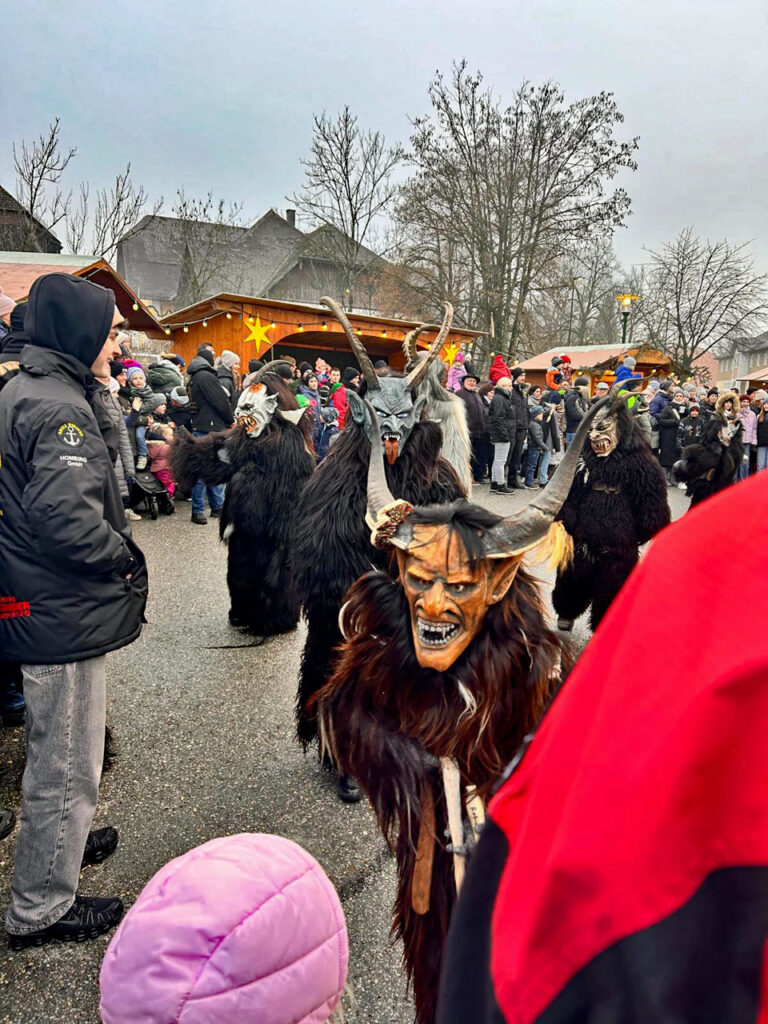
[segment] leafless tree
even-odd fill
[[[370,274],[372,258],[363,251],[375,243],[375,234],[392,205],[396,194],[394,172],[404,156],[400,145],[388,147],[382,133],[362,130],[348,106],[334,119],[325,114],[315,117],[310,159],[303,161],[305,176],[303,190],[290,198],[300,214],[312,226],[320,229],[315,236],[316,258],[335,263],[342,271],[343,301],[351,308],[355,283],[361,275]]]
[[[568,249],[594,235],[622,224],[631,204],[625,190],[609,186],[621,169],[635,169],[636,138],[621,142],[614,135],[623,118],[611,94],[605,92],[568,104],[558,86],[550,82],[538,87],[523,82],[506,108],[484,87],[481,74],[470,74],[465,61],[454,66],[449,82],[439,73],[430,85],[431,113],[414,121],[409,160],[415,171],[403,189],[398,215],[411,240],[402,260],[422,274],[425,287],[448,297],[473,326],[493,327],[492,347],[515,352],[527,319],[531,292]]]
[[[29,215],[50,231],[68,215],[72,194],[61,188],[62,175],[77,152],[75,146],[64,151],[60,147],[60,118],[55,117],[46,134],[42,133],[30,144],[23,140],[20,147],[13,145],[13,160],[16,177],[16,198]],[[24,237],[19,240],[20,247],[29,251],[40,251],[41,241],[33,221],[29,220],[23,233]]]
[[[97,194],[94,215],[92,252],[109,260],[113,254],[119,241],[131,237],[145,212],[149,198],[143,186],[136,187],[131,180],[131,165],[129,161],[124,170],[116,175],[114,184],[111,189],[103,188]],[[158,214],[164,203],[161,196],[153,205],[147,215],[151,217]]]
[[[70,210],[65,222],[65,238],[67,247],[73,254],[79,254],[85,250],[85,242],[89,219],[89,209],[90,187],[88,183],[82,182],[80,186],[78,204],[74,207],[70,206]]]
[[[204,197],[188,197],[181,188],[172,209],[173,216],[178,220],[176,244],[181,262],[181,276],[175,302],[177,308],[191,304],[206,297],[216,290],[236,290],[243,285],[243,232],[236,229],[245,227],[243,216],[243,204],[228,202],[222,198],[214,198],[212,190]]]
[[[637,284],[643,297],[636,315],[647,330],[649,342],[667,353],[672,359],[679,375],[693,375],[696,359],[708,352],[718,350],[723,344],[764,328],[768,312],[768,275],[757,274],[746,244],[732,244],[725,240],[713,242],[700,239],[689,226],[657,252],[649,251],[650,260]]]

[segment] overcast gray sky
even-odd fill
[[[627,229],[617,233],[616,249],[623,262],[641,262],[643,246],[654,248],[689,224],[710,238],[755,239],[753,252],[760,269],[768,271],[768,0],[579,0],[477,0],[472,4],[369,0],[365,2],[278,0],[272,2],[149,0],[56,3],[52,0],[24,0],[4,12],[0,90],[0,183],[12,189],[10,143],[43,131],[54,114],[62,118],[64,140],[79,147],[70,178],[104,186],[129,158],[136,178],[154,195],[172,197],[179,186],[194,194],[208,191],[244,202],[252,219],[272,206],[284,209],[286,195],[301,185],[300,159],[308,153],[313,112],[335,112],[348,103],[365,127],[380,129],[391,140],[408,138],[409,118],[428,110],[427,85],[434,72],[465,56],[503,99],[522,79],[558,81],[572,100],[602,90],[613,91],[625,116],[625,134],[640,136],[639,170],[624,181],[634,203]]]

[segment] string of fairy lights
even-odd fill
[[[190,328],[199,324],[206,329],[212,320],[222,317],[228,320],[238,319],[245,323],[254,324],[260,322],[260,317],[251,314],[220,310],[199,318],[180,322],[164,328],[164,333],[169,336],[175,331],[180,330],[184,333],[188,333]],[[314,322],[303,322],[287,321],[271,318],[268,325],[264,323],[265,330],[273,330],[279,325],[293,328],[297,333],[318,329],[325,331],[329,329],[328,320],[321,320]],[[385,338],[396,333],[404,334],[412,328],[390,328],[382,327],[375,327],[374,332]],[[354,332],[359,336],[363,334],[362,329],[358,327]]]

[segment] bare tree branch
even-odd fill
[[[29,145],[23,140],[19,149],[13,144],[13,159],[16,176],[16,196],[19,202],[30,215],[50,231],[69,213],[72,192],[64,192],[60,186],[62,175],[77,152],[75,146],[64,152],[60,150],[60,120],[57,116],[50,126],[47,134],[42,134]],[[40,251],[41,243],[33,223],[30,221],[21,247],[30,251]]]
[[[237,287],[234,282],[243,265],[243,249],[237,233],[231,229],[245,226],[243,219],[243,204],[228,202],[222,198],[215,199],[212,191],[202,198],[190,197],[182,189],[177,192],[176,202],[172,208],[173,216],[178,219],[177,249],[181,262],[181,277],[175,303],[177,308],[197,302],[212,293],[214,280],[226,272],[230,288]]]
[[[119,241],[132,236],[148,202],[148,196],[143,186],[135,187],[130,178],[131,165],[129,162],[124,171],[117,174],[112,188],[97,191],[93,233],[93,252],[108,260],[115,250]],[[156,216],[164,204],[161,196],[152,206],[149,216]]]

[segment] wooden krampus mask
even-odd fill
[[[305,410],[283,410],[278,407],[279,400],[277,394],[269,394],[266,385],[262,382],[265,375],[279,366],[289,364],[277,359],[268,363],[260,369],[240,395],[234,415],[237,423],[251,438],[258,438],[276,413],[289,422],[297,424]]]
[[[503,520],[463,500],[448,505],[413,508],[409,503],[392,498],[384,472],[382,443],[379,430],[373,430],[368,476],[367,521],[372,530],[372,543],[378,547],[393,546],[397,554],[400,581],[409,603],[413,646],[420,666],[444,672],[463,654],[481,630],[488,608],[503,599],[512,585],[525,553],[539,547],[559,563],[566,558],[571,544],[562,526],[554,521],[569,492],[584,444],[593,422],[611,399],[605,398],[591,407],[584,417],[573,440],[547,488],[523,510]],[[366,403],[372,422],[377,427],[377,414],[371,403]]]

